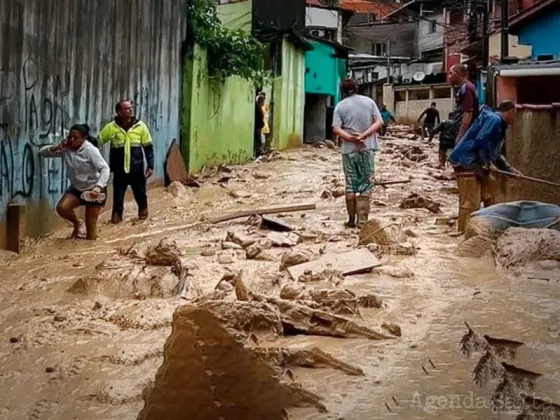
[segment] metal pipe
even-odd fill
[[[501,62],[509,55],[509,0],[502,0],[501,6]]]
[[[560,76],[560,67],[555,67],[553,68],[537,68],[515,69],[503,69],[499,70],[499,76],[506,77],[524,77],[555,76]]]

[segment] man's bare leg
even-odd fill
[[[65,193],[59,201],[56,208],[58,215],[73,225],[73,230],[71,236],[72,240],[78,238],[80,231],[80,222],[74,211],[77,208],[81,205],[79,199],[71,194]]]
[[[86,240],[97,240],[98,238],[97,222],[99,217],[100,212],[102,208],[98,206],[93,207],[86,207],[85,217],[86,217],[85,223],[86,225]]]

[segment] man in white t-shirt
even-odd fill
[[[341,88],[346,98],[337,105],[334,112],[333,125],[333,131],[342,141],[342,158],[346,181],[346,203],[349,219],[345,226],[350,227],[362,227],[367,221],[370,208],[370,195],[373,187],[375,168],[375,152],[379,149],[377,135],[384,123],[380,112],[376,104],[371,98],[357,94],[357,85],[353,79],[345,79],[342,83]]]

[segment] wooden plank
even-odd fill
[[[262,218],[262,225],[268,229],[283,232],[289,232],[294,230],[294,228],[280,219],[268,216],[263,215]]]
[[[165,165],[166,185],[176,181],[186,184],[188,183],[189,179],[188,173],[185,165],[181,151],[175,139],[174,139],[170,148],[167,154]]]
[[[326,254],[316,260],[288,268],[288,271],[294,280],[298,280],[301,275],[308,271],[315,273],[319,273],[325,270],[332,270],[339,271],[346,275],[354,274],[368,271],[383,264],[366,248],[338,254]]]
[[[7,210],[7,215],[6,219],[7,225],[7,248],[8,250],[19,254],[21,251],[21,238],[23,233],[22,218],[23,206],[15,204],[9,204]]]
[[[298,205],[294,205],[271,207],[264,208],[251,210],[240,211],[232,214],[221,216],[211,220],[210,223],[215,224],[244,217],[248,217],[254,215],[273,214],[277,213],[290,212],[294,212],[310,210],[316,210],[316,204],[300,204]]]

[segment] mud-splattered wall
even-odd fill
[[[518,110],[515,123],[509,131],[506,147],[506,153],[509,163],[526,175],[554,182],[560,184],[560,107],[550,105],[546,106],[525,105],[522,109]],[[501,183],[503,196],[500,201],[533,200],[551,203],[560,205],[560,193],[557,187],[550,186],[527,181],[512,179],[502,179]]]
[[[294,45],[285,38],[282,44],[282,75],[274,80],[274,127],[273,136],[274,146],[278,149],[282,150],[287,148],[301,145],[302,141],[304,124],[305,82],[305,52]]]
[[[26,205],[26,233],[32,235],[47,232],[53,219],[50,211],[67,185],[66,175],[60,161],[40,159],[37,152],[40,146],[58,142],[73,123],[88,122],[95,134],[113,114],[114,103],[119,99],[131,97],[135,102],[138,116],[148,123],[153,133],[156,156],[156,179],[162,177],[166,149],[173,139],[179,137],[179,111],[181,88],[181,47],[186,31],[186,0],[0,0],[0,221],[0,247],[4,242],[5,214],[9,203],[18,202]]]
[[[222,85],[208,77],[208,64],[206,51],[195,44],[190,50],[184,80],[185,101],[183,107],[183,137],[184,143],[183,153],[188,164],[189,173],[199,172],[202,167],[217,165],[223,163],[244,163],[252,158],[253,150],[253,134],[255,119],[255,97],[252,83],[237,77],[230,77]],[[228,29],[251,31],[251,0],[217,6],[218,13],[223,25]]]

